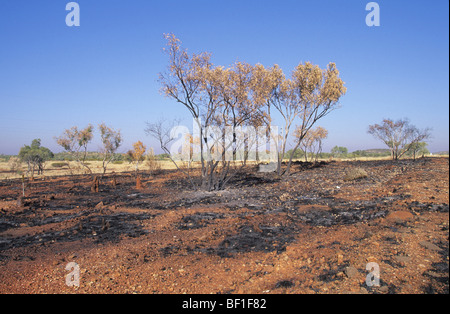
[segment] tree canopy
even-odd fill
[[[431,129],[427,128],[422,130],[411,124],[407,118],[394,121],[390,119],[384,119],[381,124],[369,125],[368,133],[372,135],[376,138],[384,142],[389,148],[391,152],[391,157],[396,161],[413,148],[415,148],[417,143],[421,142],[431,137]]]
[[[53,158],[53,153],[47,148],[41,146],[41,139],[34,139],[30,146],[26,145],[20,149],[19,153],[19,157],[21,161],[26,163],[28,167],[28,172],[31,172],[31,175],[34,176],[34,171],[36,170],[38,171],[38,175],[43,173],[44,169],[43,164],[49,159]]]
[[[186,49],[182,49],[180,40],[172,34],[166,34],[167,45],[164,51],[168,56],[169,64],[165,73],[161,73],[159,77],[162,93],[185,107],[193,117],[198,134],[194,134],[195,143],[198,136],[201,167],[202,188],[209,190],[221,190],[236,172],[231,170],[241,160],[244,166],[255,141],[257,153],[262,154],[266,153],[266,144],[270,141],[270,152],[277,162],[277,174],[289,174],[293,153],[285,170],[281,169],[291,128],[297,123],[297,134],[294,152],[317,121],[322,118],[338,106],[340,98],[346,93],[346,89],[335,64],[330,62],[325,70],[309,62],[299,64],[288,79],[277,64],[267,68],[260,64],[253,65],[243,62],[236,62],[229,67],[212,65],[211,54],[206,52],[189,55]],[[157,137],[166,153],[170,151],[167,145],[173,141],[174,137],[162,138],[169,132],[164,132],[157,123],[147,127],[147,133]],[[278,111],[284,120],[283,135],[277,135],[278,128],[271,126],[273,110]],[[259,129],[248,136],[249,132],[241,132],[242,128]],[[239,156],[245,159],[239,160]]]

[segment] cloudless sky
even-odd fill
[[[168,61],[162,50],[165,44],[163,33],[174,33],[189,52],[211,51],[213,64],[228,66],[238,60],[268,66],[278,64],[288,77],[297,64],[310,61],[324,69],[329,62],[335,62],[348,91],[341,101],[341,107],[317,123],[330,131],[323,150],[328,152],[335,145],[348,147],[349,151],[373,148],[383,148],[383,144],[367,134],[368,125],[381,122],[383,118],[399,119],[406,117],[419,128],[433,127],[433,137],[428,147],[432,152],[449,150],[449,0],[418,1],[392,0],[377,1],[380,9],[380,27],[368,27],[365,22],[367,0],[165,0],[80,0],[80,27],[67,27],[65,21],[67,0],[0,0],[0,154],[17,154],[21,147],[40,137],[43,145],[55,152],[63,151],[53,139],[72,126],[84,127],[91,123],[96,125],[102,122],[123,132],[124,143],[119,151],[126,152],[138,139],[158,150],[157,143],[145,134],[146,123],[161,119],[181,118],[188,127],[193,124],[186,109],[159,93],[158,73],[166,71]],[[97,150],[99,134],[95,132],[96,138],[89,150]]]

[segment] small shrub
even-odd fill
[[[116,160],[111,163],[116,164],[118,165],[123,164],[124,161],[122,160]]]
[[[21,158],[15,157],[11,157],[8,162],[8,166],[11,171],[17,173],[21,170],[22,163],[20,159]]]
[[[368,177],[368,175],[366,171],[364,169],[360,168],[353,168],[349,170],[344,177],[344,181],[351,181],[360,179]]]
[[[153,173],[161,169],[161,165],[158,161],[156,156],[154,154],[152,148],[147,155],[146,158],[145,163],[151,173]]]

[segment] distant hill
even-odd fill
[[[433,155],[449,155],[449,151],[441,151],[439,152],[434,152]]]

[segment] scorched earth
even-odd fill
[[[424,158],[419,160],[322,162],[315,164],[297,162],[289,178],[279,178],[273,173],[258,173],[256,167],[250,166],[233,179],[225,190],[215,192],[193,191],[183,176],[175,171],[163,170],[152,174],[140,173],[142,186],[136,186],[136,176],[129,173],[108,175],[100,179],[97,191],[91,189],[93,176],[61,176],[29,181],[26,185],[25,198],[21,199],[22,180],[0,181],[0,293],[200,293],[262,294],[271,293],[448,293],[449,158]],[[379,286],[367,285],[367,263],[375,263],[380,267]],[[79,266],[79,285],[67,285],[66,278],[71,272],[65,269],[70,262]],[[347,172],[357,168],[365,170],[367,177],[348,179]]]

